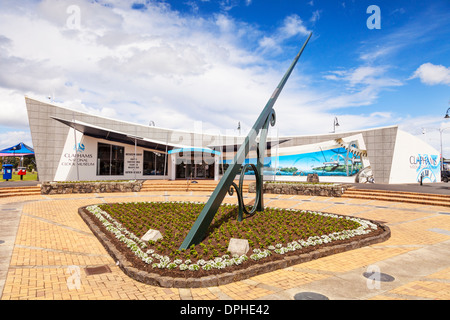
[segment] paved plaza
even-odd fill
[[[148,201],[207,201],[210,192],[161,192],[55,195],[36,195],[0,198],[0,300],[41,299],[132,299],[167,300],[294,300],[300,293],[311,292],[325,296],[329,299],[362,300],[404,299],[409,300],[440,299],[450,300],[450,207],[444,207],[362,199],[265,194],[265,205],[272,207],[306,209],[371,219],[384,222],[391,230],[391,238],[384,242],[300,264],[240,281],[217,287],[186,289],[156,287],[135,281],[123,273],[77,213],[78,208],[86,205],[109,202]],[[388,281],[377,281],[365,277],[364,273],[373,271],[387,277]],[[86,268],[108,266],[108,271],[98,274],[89,274]],[[226,196],[225,202],[236,203],[236,197]],[[250,201],[252,195],[248,193],[246,201]]]

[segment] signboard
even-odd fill
[[[67,136],[63,151],[60,158],[54,180],[56,181],[75,180],[85,180],[90,179],[90,171],[95,172],[96,149],[93,143],[81,133],[71,128]]]
[[[440,156],[438,151],[422,140],[408,133],[399,130],[397,133],[397,137],[392,161],[392,165],[390,174],[389,183],[416,183],[421,181],[424,183],[432,183],[440,181]]]
[[[132,174],[136,174],[141,175],[142,173],[142,164],[143,154],[142,152],[138,153],[130,152],[125,152],[125,175]]]

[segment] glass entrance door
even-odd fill
[[[196,178],[206,178],[205,173],[206,172],[204,163],[200,164],[196,164],[195,167],[195,174]]]
[[[193,160],[192,161],[188,161],[185,164],[184,161],[176,166],[176,179],[189,179],[187,178],[195,179],[203,179],[214,178],[214,170],[211,170],[211,166],[214,167],[213,165],[207,165],[204,160],[200,163],[195,164]]]

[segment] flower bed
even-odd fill
[[[80,214],[125,272],[139,281],[162,286],[193,287],[217,285],[235,281],[292,264],[386,240],[390,234],[389,229],[377,223],[357,218],[324,213],[284,209],[268,208],[241,222],[236,221],[237,207],[233,205],[222,205],[215,217],[203,242],[186,250],[177,250],[205,204],[201,203],[169,202],[147,202],[92,205],[79,209]],[[248,239],[251,249],[246,255],[232,256],[227,250],[230,238]],[[141,237],[150,229],[159,230],[164,237],[156,241],[142,241]]]

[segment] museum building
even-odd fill
[[[32,139],[40,181],[84,181],[138,179],[220,179],[245,137],[174,130],[137,124],[84,113],[52,104],[25,97]],[[357,131],[281,137],[268,137],[263,171],[265,180],[286,181],[306,181],[307,174],[316,173],[322,182],[360,182],[393,183],[440,182],[440,152],[422,140],[401,130],[396,125]],[[256,163],[256,152],[251,150],[245,162]],[[254,178],[253,171],[244,173],[248,179]]]

